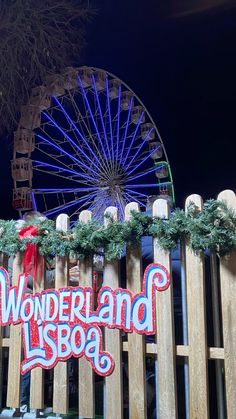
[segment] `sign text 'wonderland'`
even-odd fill
[[[105,285],[100,289],[97,299],[97,308],[93,311],[93,289],[89,287],[67,287],[59,289],[49,289],[31,294],[25,293],[28,279],[26,275],[19,275],[18,286],[10,286],[8,275],[6,269],[0,268],[0,325],[17,324],[22,323],[24,352],[24,358],[21,365],[21,370],[23,374],[37,366],[47,369],[54,367],[59,360],[65,360],[72,356],[79,357],[84,356],[91,364],[93,369],[100,375],[109,375],[114,367],[114,361],[111,354],[103,350],[103,344],[101,326],[120,329],[126,332],[135,332],[148,335],[155,333],[155,290],[164,291],[169,285],[170,280],[169,273],[165,267],[157,263],[152,263],[146,268],[143,279],[142,292],[133,295],[129,290],[121,288],[113,289]]]

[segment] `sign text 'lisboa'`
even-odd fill
[[[24,359],[21,365],[22,374],[37,366],[48,369],[54,367],[59,360],[65,360],[72,356],[79,357],[84,356],[91,364],[96,373],[103,375],[109,375],[114,367],[114,362],[111,354],[103,350],[101,326],[120,329],[126,332],[135,332],[146,335],[155,334],[155,290],[164,291],[169,285],[169,273],[164,266],[157,264],[149,264],[145,271],[143,279],[142,292],[133,295],[129,290],[120,288],[113,289],[105,285],[100,289],[97,300],[97,310],[92,310],[93,290],[89,287],[67,287],[59,289],[49,289],[31,294],[26,294],[27,276],[20,274],[17,286],[10,286],[7,271],[0,267],[0,324],[5,325],[22,323],[24,351]]]

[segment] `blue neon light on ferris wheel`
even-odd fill
[[[41,122],[35,129],[35,148],[30,155],[34,173],[31,184],[33,206],[47,216],[52,217],[64,211],[70,215],[72,221],[76,219],[81,210],[88,209],[92,211],[94,216],[101,218],[107,206],[114,206],[118,208],[119,218],[124,218],[124,206],[131,201],[137,202],[141,208],[145,209],[148,197],[166,194],[173,198],[173,183],[169,164],[164,145],[156,126],[144,105],[131,89],[122,81],[106,71],[94,68],[82,67],[77,70],[70,88],[65,82],[65,93],[52,90],[50,106],[43,108]],[[60,76],[61,86],[64,77]]]

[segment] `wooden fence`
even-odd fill
[[[118,330],[104,328],[104,345],[106,350],[112,354],[115,362],[115,371],[103,381],[97,380],[89,362],[84,358],[77,359],[78,366],[77,403],[79,417],[94,418],[96,413],[107,419],[120,419],[125,416],[134,419],[150,418],[154,417],[162,419],[187,418],[195,419],[220,418],[236,419],[236,253],[220,258],[210,254],[210,272],[206,271],[204,254],[194,254],[186,244],[181,243],[181,319],[186,320],[181,327],[182,344],[176,344],[175,338],[176,320],[174,312],[173,283],[164,293],[156,293],[156,339],[149,341],[143,336],[136,333],[125,334]],[[46,378],[44,372],[39,366],[31,371],[30,408],[40,409],[44,407],[44,396],[51,392],[53,412],[67,415],[70,407],[70,397],[68,367],[68,361],[58,363],[55,367],[50,381],[49,372]],[[11,325],[9,338],[2,328],[0,341],[1,349],[2,405],[10,407],[20,407],[20,366],[22,354],[21,349],[21,325]],[[141,246],[126,248],[126,266],[127,288],[136,293],[141,290],[142,268]],[[116,289],[119,285],[119,261],[104,261],[104,284]],[[68,283],[68,257],[56,257],[55,288],[65,287]],[[80,286],[92,286],[92,258],[80,261]],[[153,246],[153,261],[161,263],[171,272],[171,254],[160,249],[154,239]],[[169,214],[168,204],[165,200],[156,200],[153,206],[153,214],[167,218]],[[227,202],[228,206],[236,209],[236,200],[233,191],[223,191],[218,198]],[[16,284],[21,270],[21,254],[14,257],[12,284]],[[68,229],[68,217],[61,215],[57,219],[57,229]],[[185,205],[192,201],[202,210],[202,198],[197,195],[190,195]],[[131,203],[126,206],[125,216],[128,221],[132,210],[138,211],[137,204]],[[80,216],[80,220],[87,221],[92,215],[87,211],[83,211]],[[101,403],[100,412],[96,411],[99,397]],[[116,218],[116,208],[108,209]],[[39,286],[34,282],[35,291],[39,291]],[[148,366],[153,365],[153,371]]]

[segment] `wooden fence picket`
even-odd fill
[[[44,405],[44,371],[41,367],[37,367],[32,369],[31,373],[30,386],[30,404],[31,408],[38,409],[43,409]],[[43,257],[39,255],[38,259],[36,275],[36,280],[33,281],[33,292],[39,292],[44,289],[45,277],[45,262]]]
[[[204,257],[203,253],[196,254],[186,245],[186,269],[187,291],[187,304],[188,326],[189,352],[189,369],[190,419],[209,419],[208,393],[208,357],[207,348],[206,325],[205,300],[205,288],[204,265]],[[190,203],[194,203],[199,210],[202,210],[202,198],[195,194],[188,197],[186,201],[186,212]]]
[[[11,325],[10,328],[9,351],[8,379],[7,384],[7,406],[11,407],[16,408],[20,406],[20,392],[21,374],[20,370],[21,358],[22,338],[21,333],[21,323],[16,325]],[[22,274],[22,254],[17,253],[13,260],[13,264],[12,285],[17,285],[20,272]]]
[[[220,263],[221,298],[222,304],[223,339],[224,340],[225,368],[226,399],[227,411],[227,415],[228,419],[236,419],[236,251],[232,251],[231,254],[221,258]],[[228,206],[236,211],[236,197],[233,191],[226,190],[219,194],[218,199],[227,203]]]
[[[85,418],[94,418],[95,414],[95,392],[94,377],[94,373],[89,362],[83,357],[79,359],[79,380],[78,384],[79,398],[79,416]],[[80,260],[79,268],[80,276],[80,286],[85,287],[93,287],[93,277],[92,270],[93,264],[92,257],[88,257],[83,260]],[[85,210],[80,213],[79,220],[82,222],[88,222],[91,218],[91,211]]]
[[[60,361],[54,368],[53,393],[53,410],[55,413],[68,414],[68,396],[69,392],[68,385],[68,366],[67,362]],[[69,263],[68,256],[57,256],[55,266],[55,288],[62,288],[68,286],[69,267]],[[66,232],[69,228],[69,219],[68,215],[64,214],[60,214],[57,218],[56,223],[56,229],[60,231]]]
[[[105,378],[105,408],[104,410],[106,419],[113,419],[115,412],[116,419],[123,419],[123,396],[122,387],[123,389],[122,381],[122,351],[121,334],[120,330],[105,328],[105,350],[112,354],[115,365],[113,373]],[[105,261],[104,266],[104,280],[103,285],[108,286],[114,289],[119,287],[119,264],[118,260],[112,261]],[[113,207],[108,207],[105,212],[105,214],[109,214],[114,220],[117,220],[117,208]],[[104,225],[108,225],[109,220],[105,218]]]
[[[0,409],[2,406],[2,400],[3,384],[2,380],[3,374],[3,363],[2,365],[3,359],[2,352],[3,330],[2,326],[0,326]]]
[[[2,401],[3,383],[3,363],[2,365],[3,359],[2,352],[3,334],[3,329],[1,325],[0,327],[0,409],[2,406]],[[7,271],[8,265],[8,257],[4,253],[0,252],[0,266],[4,267]]]
[[[177,407],[176,374],[176,361],[174,329],[173,291],[172,277],[171,279],[171,283],[168,289],[163,292],[156,292],[156,332],[157,342],[158,364],[158,385],[159,415],[160,419],[165,419],[169,417],[173,419],[178,417]],[[154,238],[153,245],[154,263],[160,263],[165,266],[171,275],[171,267],[170,252],[162,250],[158,245],[158,240]],[[163,218],[169,218],[169,207],[167,201],[162,199],[157,199],[153,205],[153,215]]]
[[[129,414],[131,419],[141,419],[146,418],[146,393],[145,370],[145,350],[144,337],[136,333],[128,334],[128,364],[129,386]],[[126,249],[126,265],[127,287],[132,293],[137,293],[141,291],[142,264],[141,245],[129,245]],[[132,217],[131,211],[139,211],[138,203],[129,203],[125,208],[125,219],[128,220]]]

